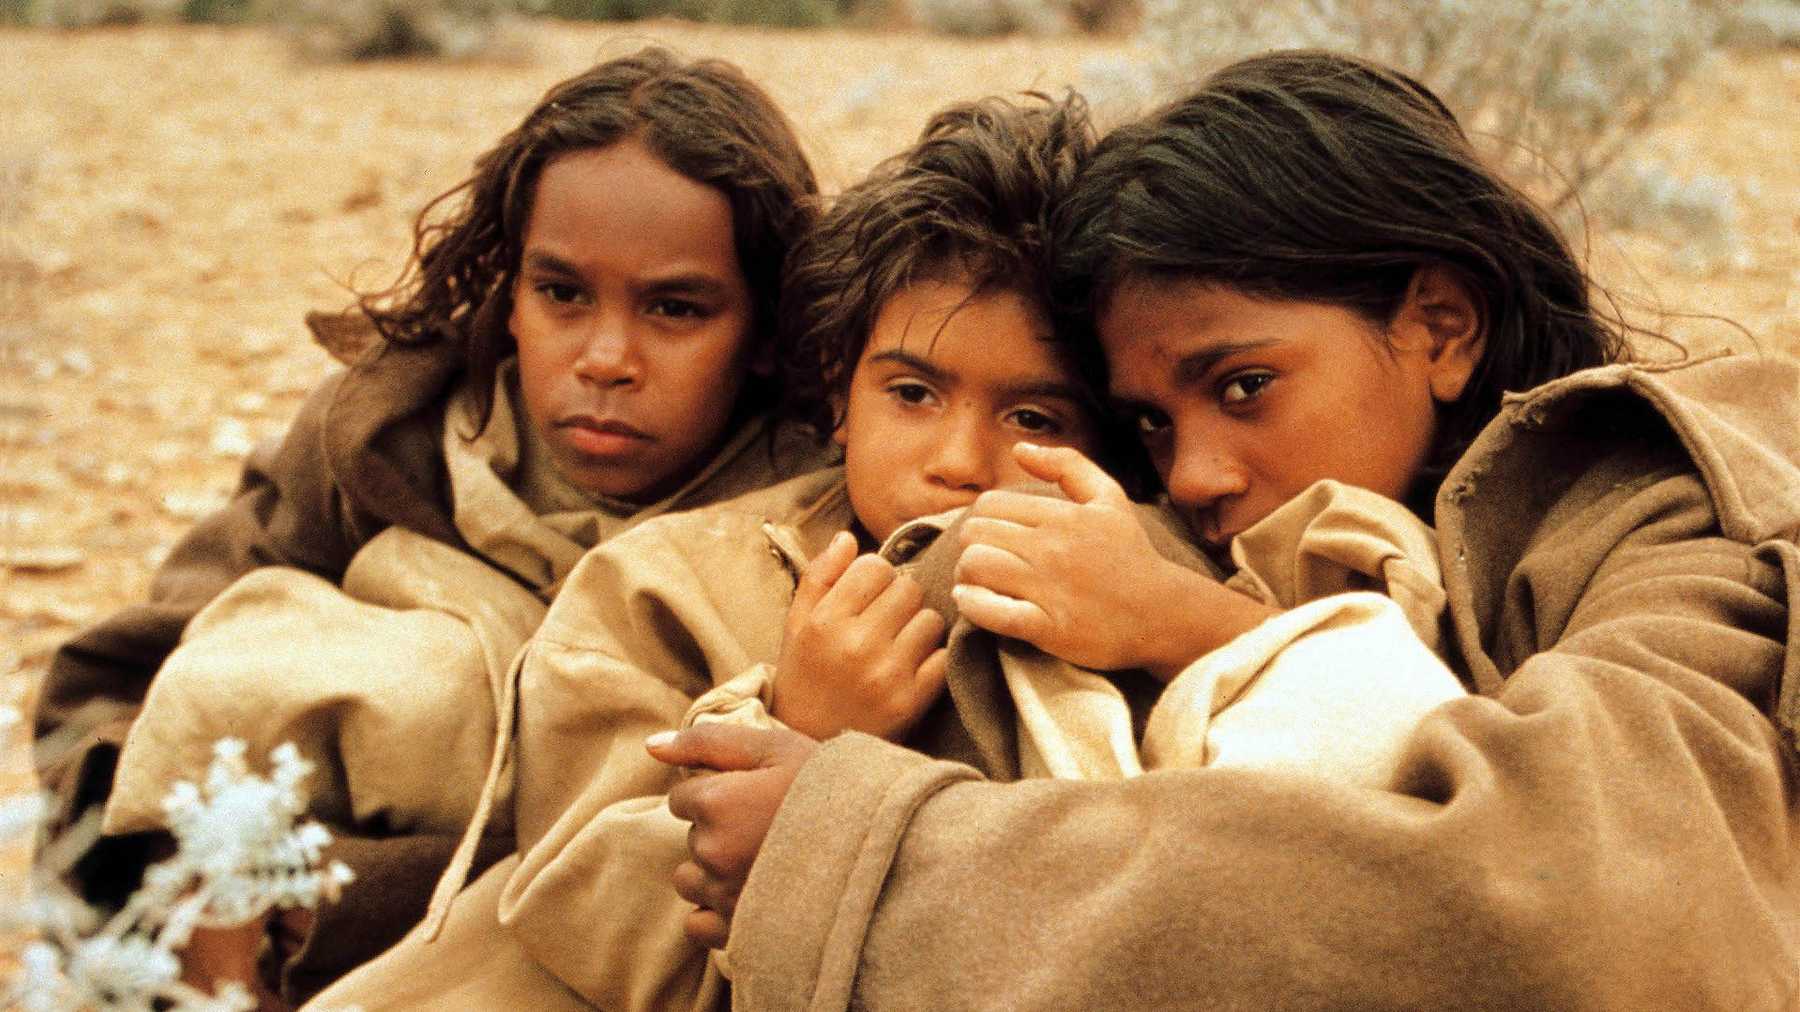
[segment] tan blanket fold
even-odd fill
[[[1403,506],[1367,491],[1323,480],[1245,532],[1231,546],[1238,571],[1226,582],[1229,587],[1287,611],[1190,665],[1163,691],[1139,736],[1131,699],[1112,677],[1060,661],[1026,644],[994,637],[957,618],[949,634],[951,692],[961,710],[977,705],[1016,713],[1016,736],[976,735],[989,775],[1103,780],[1141,774],[1145,769],[1223,765],[1299,771],[1371,787],[1385,786],[1402,745],[1425,712],[1465,691],[1434,651],[1443,641],[1445,599],[1431,530]],[[957,552],[953,539],[941,539],[962,515],[957,511],[907,523],[880,550],[927,586],[927,603],[955,618],[948,590]],[[696,700],[683,723],[716,719],[767,727],[775,673],[765,665],[721,684]],[[1204,559],[1169,533],[1166,512],[1146,508],[1144,520],[1163,554],[1198,569],[1209,568]]]
[[[175,781],[202,775],[214,740],[228,736],[246,739],[253,760],[287,740],[330,775],[312,777],[310,810],[329,822],[395,831],[461,832],[474,810],[493,755],[497,715],[512,657],[541,622],[545,605],[518,583],[462,551],[396,527],[377,535],[353,560],[341,588],[299,570],[271,566],[246,575],[198,614],[154,681],[121,755],[105,820],[108,833],[161,827],[161,800]]]
[[[539,1012],[593,1008],[528,956],[510,933],[498,929],[496,921],[499,894],[520,860],[515,854],[494,865],[465,890],[439,938],[428,944],[416,929],[381,957],[350,972],[309,1001],[302,1009],[335,1012],[350,1009],[444,1009],[477,1010],[528,1009]]]

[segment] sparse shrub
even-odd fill
[[[1095,33],[1112,32],[1126,28],[1135,23],[1141,12],[1141,3],[1137,0],[1065,0],[1065,8],[1072,23],[1084,32]]]
[[[544,0],[530,7],[531,12],[568,20],[627,21],[655,17],[669,13],[672,6],[671,0]]]
[[[1622,228],[1652,234],[1672,247],[1677,263],[1690,270],[1709,272],[1736,262],[1742,254],[1736,227],[1738,216],[1736,194],[1731,183],[1719,177],[1702,174],[1681,178],[1659,163],[1637,162],[1611,173],[1600,181],[1587,205],[1590,212]]]
[[[817,27],[836,22],[840,14],[840,0],[540,0],[529,7],[533,12],[572,20],[627,21],[667,16],[706,22],[762,25],[776,27]]]
[[[6,0],[0,8],[6,21],[15,24],[64,28],[80,28],[176,20],[181,12],[182,0]]]
[[[1177,88],[1236,58],[1275,47],[1316,46],[1358,53],[1411,73],[1433,88],[1457,114],[1498,167],[1540,195],[1553,208],[1566,204],[1616,162],[1670,105],[1680,85],[1699,70],[1716,45],[1723,19],[1719,0],[1484,0],[1261,0],[1253,5],[1226,0],[1147,0],[1141,35],[1158,56],[1158,72],[1165,88]]]
[[[1042,35],[1057,32],[1064,24],[1061,6],[1048,0],[910,0],[910,12],[915,24],[931,31],[960,36],[983,37],[1016,34]]]
[[[700,0],[696,3],[692,0],[686,5],[694,10],[691,15],[698,20],[736,24],[750,24],[774,27],[802,28],[819,27],[833,23],[838,15],[836,0]]]
[[[1743,49],[1800,48],[1800,0],[1751,0],[1738,6],[1727,18],[1722,38],[1725,45]]]
[[[249,22],[257,18],[257,6],[254,0],[186,0],[181,7],[180,15],[183,21],[198,23],[218,23],[229,24]]]
[[[267,16],[288,31],[300,53],[311,58],[361,60],[413,57],[463,58],[479,54],[494,41],[503,17],[515,7],[503,0],[265,0]]]

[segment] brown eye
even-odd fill
[[[709,315],[705,307],[687,300],[668,298],[663,298],[652,301],[649,310],[652,314],[677,319],[703,319]]]
[[[922,383],[902,381],[890,384],[887,388],[889,395],[906,404],[915,405],[927,403],[933,396],[930,388]]]
[[[561,304],[570,304],[579,301],[581,297],[581,292],[576,286],[561,282],[551,281],[544,281],[534,286],[535,290],[553,302]]]
[[[1171,420],[1165,413],[1155,409],[1145,408],[1133,412],[1131,422],[1141,438],[1149,439],[1165,434],[1171,424]]]
[[[1229,404],[1241,403],[1259,396],[1273,379],[1273,374],[1265,371],[1238,373],[1225,381],[1220,388],[1220,399],[1222,403]]]
[[[1009,417],[1013,424],[1026,431],[1038,434],[1060,434],[1063,430],[1063,426],[1057,419],[1042,411],[1032,408],[1020,408],[1010,413]]]

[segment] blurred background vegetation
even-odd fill
[[[305,59],[357,61],[402,58],[486,58],[506,46],[508,26],[529,18],[622,22],[656,18],[787,28],[899,28],[967,37],[1085,33],[1134,38],[1150,60],[1098,59],[1084,70],[1084,91],[1103,109],[1140,109],[1226,61],[1263,49],[1297,44],[1355,51],[1409,71],[1439,91],[1500,166],[1578,229],[1596,223],[1679,237],[1691,266],[1704,271],[1730,265],[1737,254],[1737,211],[1729,183],[1634,154],[1633,146],[1660,117],[1683,86],[1722,49],[1800,48],[1800,0],[1178,0],[0,0],[0,23],[67,30],[142,23],[260,24],[284,33],[295,52]]]

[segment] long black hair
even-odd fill
[[[1448,266],[1465,283],[1480,312],[1484,347],[1480,362],[1458,401],[1441,406],[1437,436],[1413,499],[1428,502],[1442,476],[1499,410],[1503,394],[1627,356],[1623,335],[1594,312],[1590,279],[1551,220],[1532,200],[1484,165],[1449,109],[1424,86],[1406,75],[1355,57],[1312,49],[1255,56],[1223,68],[1185,97],[1103,138],[1058,215],[1056,279],[1064,325],[1092,337],[1092,324],[1124,282],[1165,278],[1217,283],[1257,296],[1329,303],[1351,309],[1381,327],[1391,323],[1417,270],[1426,265]]]
[[[782,262],[816,215],[816,179],[788,120],[768,94],[734,65],[716,58],[684,62],[662,48],[648,47],[634,54],[603,62],[552,87],[516,128],[478,158],[473,175],[429,203],[415,222],[414,254],[405,274],[392,289],[362,296],[359,304],[387,341],[407,346],[448,342],[460,345],[486,420],[496,367],[516,349],[507,327],[513,286],[541,171],[551,159],[571,151],[602,148],[631,137],[638,140],[677,173],[721,191],[730,202],[736,254],[752,299],[754,339],[762,350],[773,344]],[[774,400],[775,393],[751,383],[744,395]],[[437,208],[460,198],[446,218],[436,218]]]

